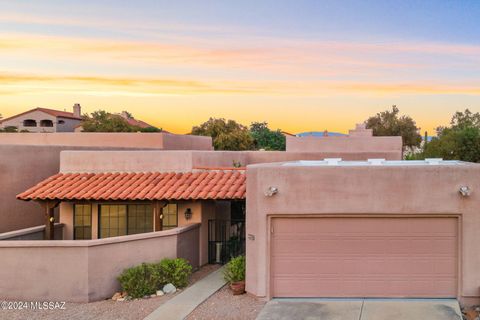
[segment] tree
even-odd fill
[[[90,116],[84,116],[84,119],[82,123],[83,131],[86,132],[133,132],[133,129],[125,120],[118,116],[114,115],[102,110],[94,111]]]
[[[449,127],[437,127],[437,137],[433,138],[425,147],[424,156],[428,158],[435,157],[443,158],[447,160],[459,160],[473,162],[480,162],[480,113],[472,113],[468,108],[463,112],[456,112],[452,117]]]
[[[421,135],[419,133],[420,128],[416,127],[415,121],[409,116],[403,115],[399,117],[399,110],[394,104],[391,111],[387,110],[376,114],[377,115],[371,117],[366,120],[366,127],[373,130],[374,136],[402,136],[404,149],[406,147],[411,148],[420,146],[422,139]]]
[[[284,151],[285,149],[286,140],[280,129],[274,131],[268,128],[268,122],[253,122],[250,126],[250,132],[254,141],[255,148],[258,149],[271,150],[275,150]]]
[[[223,118],[210,118],[209,120],[199,125],[192,128],[191,134],[194,135],[208,136],[212,137],[213,143],[215,150],[252,150],[254,146],[253,140],[247,127],[238,123],[233,120],[226,120]]]
[[[99,110],[94,112],[89,116],[85,115],[82,122],[83,132],[161,132],[162,130],[158,128],[154,127],[141,128],[141,127],[131,125],[123,118],[119,115],[109,113],[103,110]],[[134,117],[128,112],[129,117],[132,118]]]

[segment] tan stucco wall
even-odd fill
[[[454,166],[380,166],[350,167],[328,166],[299,167],[263,164],[247,167],[247,234],[254,236],[254,240],[247,239],[247,268],[246,283],[248,292],[259,297],[268,297],[269,273],[269,231],[268,218],[272,216],[293,215],[310,215],[314,216],[331,215],[339,216],[344,215],[440,215],[453,215],[459,217],[461,224],[459,235],[461,244],[458,297],[465,303],[480,302],[480,239],[480,164],[466,164]],[[461,197],[458,191],[460,186],[468,186],[474,191],[469,198]],[[272,197],[265,197],[264,192],[270,186],[278,187],[278,193]]]
[[[322,160],[326,158],[342,158],[346,160],[365,160],[375,158],[384,158],[388,160],[401,160],[401,155],[397,152],[293,152],[271,151],[212,151],[166,150],[162,151],[154,150],[144,150],[140,151],[113,151],[95,152],[83,151],[61,152],[61,172],[141,172],[164,171],[188,171],[194,168],[211,167],[232,167],[234,162],[238,162],[243,166],[251,164],[300,160]]]
[[[59,172],[60,164],[60,152],[63,150],[73,150],[100,149],[96,147],[54,146],[45,145],[41,146],[19,145],[2,145],[0,142],[0,233],[44,224],[44,213],[39,205],[34,202],[28,202],[17,200],[16,195],[26,190],[41,181]],[[102,151],[110,148],[101,148]]]
[[[374,137],[367,135],[363,136],[361,135],[345,136],[320,137],[308,136],[302,137],[286,136],[286,152],[323,152],[352,154],[359,153],[383,153],[386,155],[379,158],[385,158],[391,160],[398,160],[402,159],[402,137]]]
[[[74,146],[103,147],[129,148],[150,149],[189,150],[213,150],[211,137],[184,135],[180,135],[165,133],[84,133],[65,132],[63,133],[0,133],[0,144],[27,145],[51,145]]]
[[[87,302],[99,300],[111,297],[115,291],[119,290],[119,284],[116,278],[124,269],[145,262],[155,262],[165,258],[181,257],[187,259],[194,267],[198,267],[198,252],[195,248],[199,235],[198,225],[191,225],[166,231],[96,240],[78,241],[61,240],[57,241],[0,241],[0,255],[2,259],[2,268],[0,268],[0,290],[3,299],[26,301],[54,301]]]
[[[0,233],[44,224],[44,213],[39,205],[34,202],[26,202],[17,200],[16,195],[24,191],[44,179],[57,173],[59,169],[59,157],[60,151],[65,148],[55,147],[11,146],[0,145]]]

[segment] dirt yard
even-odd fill
[[[213,295],[191,313],[187,318],[187,320],[254,320],[261,310],[266,302],[256,298],[247,294],[236,296],[232,294],[227,285]]]

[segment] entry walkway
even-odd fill
[[[181,320],[187,317],[193,310],[226,284],[226,283],[223,277],[223,266],[197,282],[163,304],[144,319],[145,320]]]
[[[324,320],[416,320],[462,320],[460,308],[457,300],[453,299],[313,299],[293,299],[274,299],[267,303],[257,318],[257,320],[289,320],[293,319]]]

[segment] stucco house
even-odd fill
[[[74,104],[72,112],[62,111],[45,108],[37,108],[15,115],[11,117],[0,120],[0,128],[15,127],[18,131],[39,132],[74,132],[76,126],[80,124],[82,120],[81,111],[81,107],[78,103]]]
[[[0,241],[0,252],[3,260],[0,276],[2,292],[7,292],[8,298],[45,298],[84,302],[107,298],[119,287],[115,277],[125,268],[143,262],[157,261],[162,257],[185,257],[194,267],[209,263],[223,263],[229,256],[245,252],[247,257],[246,288],[250,294],[267,299],[278,297],[377,298],[456,298],[466,306],[480,302],[480,253],[478,248],[480,223],[477,212],[480,205],[480,164],[430,159],[423,161],[402,161],[400,151],[389,147],[379,152],[363,148],[363,138],[348,141],[361,149],[356,153],[350,149],[343,153],[334,148],[327,151],[250,152],[125,150],[107,151],[65,151],[61,153],[60,172],[19,194],[17,199],[37,202],[43,207],[47,239],[53,239],[55,223],[61,228],[63,240],[31,241]],[[29,275],[16,276],[18,262],[29,255]],[[59,220],[52,219],[55,206],[60,208]],[[242,168],[232,168],[231,163],[242,163]],[[364,157],[378,154],[385,157]],[[52,269],[56,264],[64,267]]]

